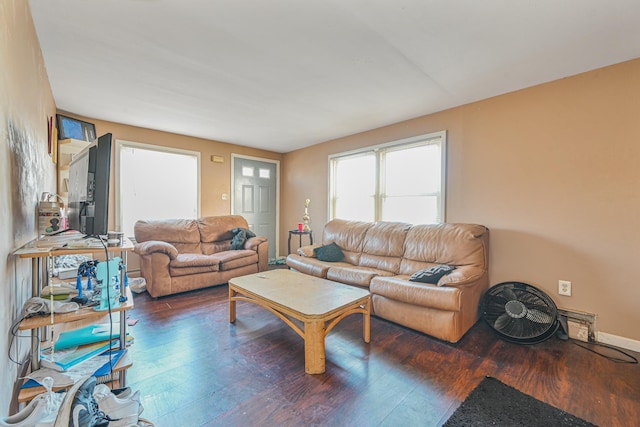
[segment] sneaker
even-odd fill
[[[48,394],[47,410],[47,414],[33,427],[53,427],[55,421],[59,411],[59,409],[66,393],[64,392],[53,393],[51,390]]]
[[[96,378],[92,376],[83,378],[79,381],[66,393],[55,421],[54,427],[105,427],[109,425],[109,418],[100,410],[96,401],[93,396],[93,392],[96,385]]]
[[[129,399],[132,395],[132,391],[130,387],[126,387],[114,389],[110,389],[106,384],[97,384],[94,390],[94,397],[99,394],[105,394],[112,393],[117,397],[121,399]]]
[[[111,389],[111,393],[113,393],[117,397],[121,398],[125,398],[131,395],[131,391],[132,391],[130,387],[123,387],[125,388]],[[100,385],[96,386],[97,387]]]
[[[64,393],[54,393],[51,389],[53,381],[49,378],[45,378],[45,384],[43,384],[48,391],[37,396],[19,412],[12,416],[0,418],[0,427],[52,427],[58,412],[59,408],[64,397]]]
[[[140,400],[140,395],[138,391],[123,398],[116,396],[105,384],[101,384],[95,387],[94,396],[98,404],[99,409],[112,421],[109,424],[110,427],[117,427],[135,425],[138,421],[138,416],[143,410]]]

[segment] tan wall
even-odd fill
[[[9,352],[13,359],[22,362],[27,359],[30,343],[28,338],[11,339],[10,327],[19,317],[24,303],[30,295],[31,285],[31,263],[12,256],[13,250],[36,237],[36,209],[40,194],[45,191],[52,192],[56,191],[55,168],[48,150],[48,134],[47,119],[55,115],[55,106],[42,56],[27,1],[0,0],[0,219],[0,314],[0,330],[3,334],[0,343],[0,417],[6,416],[11,406],[14,411],[18,406],[12,399],[14,383],[24,368],[9,359]]]
[[[640,295],[636,268],[640,251],[640,97],[640,59],[627,62],[363,133],[335,140],[286,154],[284,159],[281,228],[281,242],[285,243],[285,232],[299,222],[307,196],[312,200],[310,215],[317,239],[327,218],[327,155],[440,130],[448,130],[447,194],[446,217],[448,222],[468,222],[484,224],[491,229],[491,250],[490,279],[492,284],[513,280],[534,284],[551,295],[559,306],[597,314],[597,331],[640,341],[638,300]],[[558,279],[573,281],[573,297],[557,295]],[[287,250],[281,243],[281,253]]]

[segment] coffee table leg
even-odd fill
[[[305,370],[307,374],[320,374],[325,372],[325,344],[324,339],[325,321],[311,321],[305,323],[304,337],[305,341]]]
[[[238,293],[230,287],[229,288],[229,319],[230,323],[234,323],[236,319],[236,301],[232,299]]]
[[[365,343],[369,343],[370,341],[370,316],[371,300],[369,299],[365,305],[365,313],[363,313],[363,338]]]

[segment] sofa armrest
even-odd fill
[[[258,251],[258,248],[262,243],[267,242],[267,238],[262,236],[258,236],[256,237],[252,237],[250,238],[245,242],[244,249]]]
[[[314,244],[312,245],[308,245],[298,248],[297,253],[299,255],[305,257],[311,257],[316,258],[315,254],[314,249],[318,248],[322,246],[321,244]]]
[[[145,241],[147,242],[137,243],[134,247],[134,252],[139,255],[150,255],[154,253],[163,253],[167,255],[171,260],[175,259],[178,255],[178,250],[171,244],[167,242],[159,241]]]
[[[462,286],[475,283],[478,279],[484,276],[486,272],[476,267],[467,267],[463,266],[457,268],[450,273],[442,277],[438,282],[438,286]]]
[[[255,251],[258,256],[258,271],[260,272],[268,270],[269,250],[269,246],[268,239],[262,236],[250,237],[245,243],[244,249],[251,250]]]

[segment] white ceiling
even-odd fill
[[[29,0],[57,108],[92,118],[283,152],[367,130],[627,60],[640,57],[640,0],[191,0]]]

